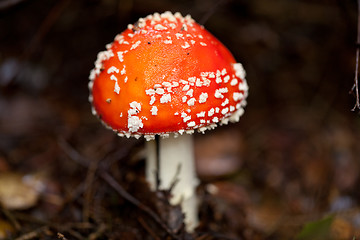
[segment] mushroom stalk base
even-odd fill
[[[160,190],[169,190],[176,180],[176,183],[171,192],[173,196],[170,200],[170,204],[181,204],[185,219],[186,228],[190,233],[198,224],[198,210],[196,194],[196,188],[199,182],[196,176],[194,153],[194,143],[192,135],[185,134],[177,137],[164,138],[160,138],[159,145],[159,165],[158,174],[160,182],[159,187]],[[146,164],[146,177],[152,190],[156,190],[156,162],[157,154],[155,141],[148,141],[146,144],[148,158]]]

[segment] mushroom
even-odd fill
[[[244,111],[248,90],[248,86],[245,79],[245,72],[241,64],[237,63],[228,49],[202,26],[198,24],[188,15],[184,17],[179,13],[166,12],[161,14],[156,13],[139,19],[134,25],[130,24],[126,30],[115,37],[114,41],[106,46],[106,50],[99,53],[94,68],[91,72],[89,85],[90,93],[89,100],[92,104],[92,112],[102,121],[104,125],[113,130],[120,136],[140,138],[142,135],[147,141],[147,152],[146,177],[152,189],[156,187],[155,171],[159,171],[159,189],[169,189],[176,182],[172,190],[171,204],[181,203],[185,217],[186,228],[190,231],[198,224],[196,195],[195,190],[198,184],[194,164],[193,135],[195,131],[201,132],[229,122],[237,122]],[[156,169],[156,151],[155,136],[160,136],[159,145],[159,169]]]

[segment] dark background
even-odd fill
[[[61,201],[55,213],[46,212],[47,194],[42,192],[42,200],[24,212],[30,216],[37,216],[46,222],[80,222],[85,220],[63,207],[65,200],[81,214],[89,201],[86,194],[97,196],[104,183],[86,169],[69,159],[69,146],[90,162],[109,161],[120,169],[112,174],[126,186],[130,186],[137,175],[142,176],[143,162],[142,140],[121,139],[105,128],[91,114],[88,98],[88,77],[98,53],[131,23],[154,12],[172,11],[191,15],[226,45],[247,71],[247,79],[250,89],[247,108],[239,123],[221,127],[204,135],[196,135],[196,152],[199,174],[204,183],[200,187],[204,203],[202,207],[203,231],[216,232],[239,239],[286,239],[297,235],[305,224],[333,213],[331,224],[326,230],[334,239],[352,239],[360,229],[359,193],[360,123],[357,111],[351,111],[356,100],[349,92],[353,84],[355,65],[355,49],[357,22],[357,1],[315,0],[230,0],[226,1],[200,0],[193,1],[97,0],[60,1],[28,0],[19,1],[3,0],[0,4],[0,175],[8,173],[41,175],[48,187]],[[90,204],[103,214],[122,222],[125,217],[119,213],[114,216],[101,207],[109,193],[102,193],[101,201]],[[37,228],[22,219],[24,227],[13,230],[15,237]],[[80,233],[84,237],[96,228],[91,229]],[[106,238],[116,230],[99,235]],[[88,183],[96,186],[87,191]],[[0,220],[8,221],[3,213]],[[68,233],[69,239],[78,238]],[[90,210],[89,219],[95,218]],[[131,229],[139,227],[129,223]],[[216,189],[208,194],[207,189]],[[124,174],[125,169],[133,172]]]

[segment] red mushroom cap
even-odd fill
[[[91,72],[89,85],[90,93],[89,99],[93,106],[93,113],[99,117],[105,125],[122,135],[138,137],[142,135],[151,140],[155,134],[165,136],[171,133],[192,133],[196,130],[202,131],[213,128],[219,123],[226,124],[230,121],[236,122],[243,113],[243,108],[246,104],[248,88],[245,78],[245,72],[241,64],[236,62],[234,58],[227,48],[210,33],[192,19],[189,15],[184,17],[177,13],[166,12],[162,14],[156,13],[140,19],[135,25],[129,25],[127,30],[116,36],[114,42],[106,46],[107,50],[99,53],[94,68]]]

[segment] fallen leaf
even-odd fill
[[[15,209],[19,210],[23,209],[27,209],[35,205],[39,197],[39,192],[36,188],[32,181],[29,181],[29,175],[23,175],[12,173],[6,173],[0,175],[0,202],[2,206],[8,209]]]
[[[331,228],[334,218],[333,216],[329,216],[320,220],[307,223],[300,232],[297,236],[296,239],[301,240],[308,240],[325,239],[329,239],[330,235],[330,232]]]

